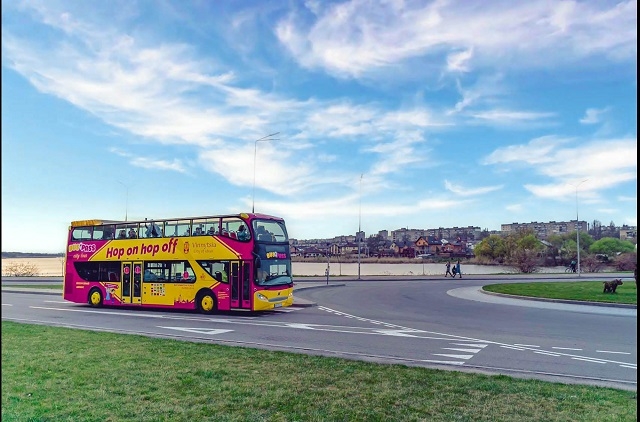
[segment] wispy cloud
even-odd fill
[[[590,108],[586,110],[584,117],[580,118],[580,123],[585,124],[595,124],[601,122],[601,116],[608,112],[609,108],[598,109],[594,108]]]
[[[441,68],[456,72],[473,67],[484,67],[498,56],[505,66],[547,67],[551,64],[559,65],[595,54],[603,54],[623,60],[634,60],[636,48],[636,1],[620,2],[614,5],[585,2],[550,3],[545,1],[537,1],[522,3],[505,2],[475,3],[453,1],[413,2],[372,2],[364,0],[355,0],[340,3],[314,4],[312,9],[299,9],[277,23],[276,34],[281,42],[302,66],[320,68],[339,76],[360,77],[378,68],[386,68],[391,73],[398,64],[417,57],[441,58]],[[545,60],[540,60],[541,51],[545,51]],[[462,53],[472,50],[475,54]]]
[[[502,185],[496,186],[490,186],[474,188],[466,188],[460,185],[457,185],[445,179],[444,184],[446,189],[457,195],[464,196],[473,196],[480,195],[496,191],[502,189],[503,187]]]

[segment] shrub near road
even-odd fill
[[[629,280],[617,288],[616,293],[603,293],[603,281],[567,282],[545,282],[502,284],[485,285],[482,290],[498,293],[522,296],[555,299],[612,303],[637,305],[637,289],[634,281]]]
[[[2,421],[181,421],[205,420],[228,421],[433,421],[636,421],[636,392],[598,387],[559,384],[546,382],[395,365],[386,365],[341,359],[227,346],[24,324],[2,321]]]

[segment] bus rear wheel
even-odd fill
[[[210,314],[216,311],[216,301],[215,297],[212,292],[203,292],[198,295],[197,300],[197,305],[199,312],[206,314]]]
[[[98,288],[94,288],[89,292],[88,301],[88,302],[91,306],[98,307],[102,306],[103,302],[103,298],[102,293]]]

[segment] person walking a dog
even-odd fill
[[[455,277],[455,276],[451,271],[451,263],[449,260],[446,264],[446,270],[445,277],[447,277],[447,275],[451,275],[451,277]]]

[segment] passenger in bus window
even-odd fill
[[[137,235],[134,229],[130,227],[128,237],[131,238],[137,238]]]
[[[207,234],[208,235],[215,235],[215,230],[213,226],[212,226],[208,229]]]
[[[146,230],[145,235],[147,238],[152,237],[160,237],[161,235],[160,229],[152,220],[148,226],[145,222],[145,226]]]
[[[191,235],[191,231],[190,227],[188,227],[183,234],[183,236],[189,236]]]
[[[119,232],[118,237],[118,239],[125,239],[127,237],[125,229],[121,229]]]
[[[249,232],[246,229],[244,225],[241,225],[237,233],[237,238],[240,240],[249,240],[250,236]]]
[[[201,227],[199,225],[195,230],[194,235],[199,236],[203,235],[204,233]]]

